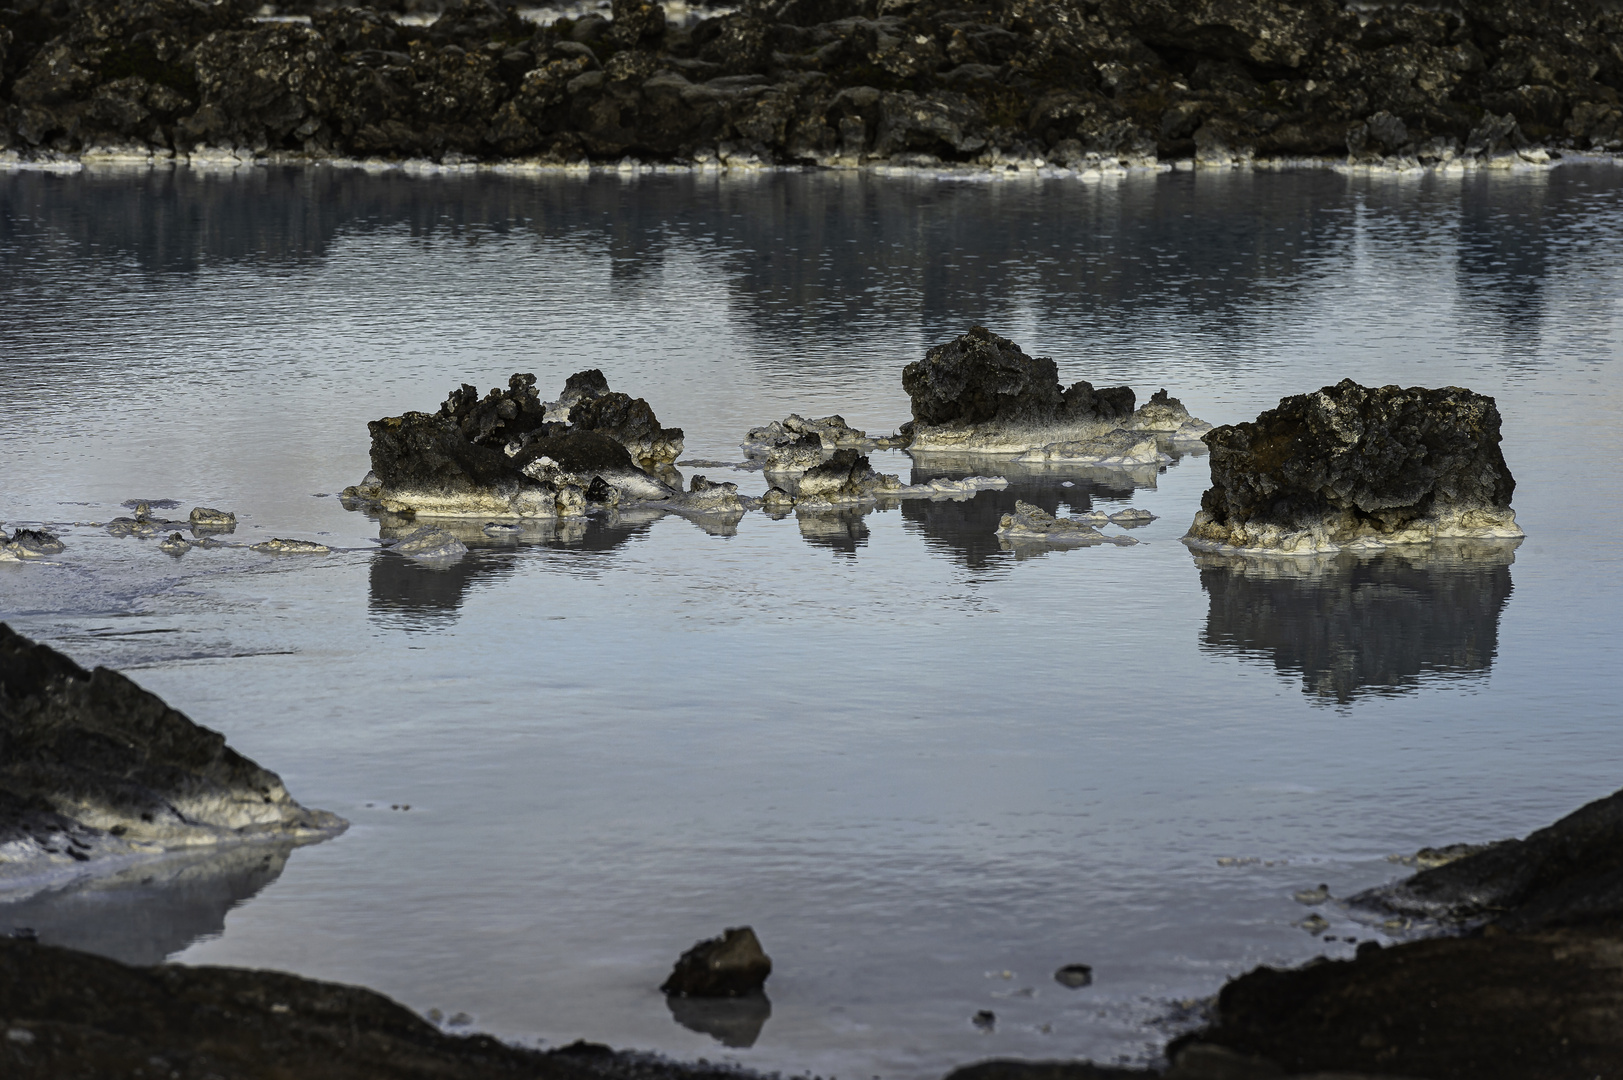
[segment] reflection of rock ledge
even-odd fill
[[[1306,556],[1195,552],[1194,559],[1211,606],[1201,643],[1211,649],[1267,658],[1281,674],[1302,678],[1304,693],[1344,703],[1367,693],[1391,694],[1412,691],[1426,676],[1475,677],[1487,675],[1496,653],[1498,619],[1512,591],[1510,569],[1519,541],[1445,540],[1430,544],[1370,553],[1347,552]]]

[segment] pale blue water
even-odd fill
[[[555,1043],[579,1038],[823,1075],[919,1078],[990,1055],[1153,1058],[1172,1015],[1249,966],[1352,951],[1291,926],[1306,914],[1289,893],[1324,880],[1339,897],[1401,873],[1386,854],[1525,832],[1623,784],[1617,608],[1623,527],[1623,168],[1575,167],[1459,178],[1179,173],[1111,182],[898,180],[861,176],[422,178],[329,171],[0,174],[0,519],[101,523],[139,496],[235,509],[240,540],[303,535],[342,549],[315,561],[196,549],[179,560],[89,525],[63,529],[68,551],[48,565],[0,565],[0,617],[81,659],[117,666],[284,777],[295,796],[354,822],[342,839],[292,852],[284,869],[229,866],[214,883],[40,895],[10,909],[52,937],[139,959],[269,966],[373,986],[420,1010],[466,1011],[482,1029]],[[687,456],[733,460],[745,429],[796,410],[887,433],[908,416],[900,367],[975,322],[1057,359],[1063,379],[1169,390],[1209,422],[1247,420],[1282,397],[1338,380],[1463,385],[1498,397],[1525,544],[1505,557],[1344,559],[1298,575],[1195,556],[1179,542],[1208,478],[1202,456],[1138,478],[1082,472],[1020,478],[1007,491],[819,522],[749,516],[727,537],[671,516],[488,544],[452,570],[428,570],[373,551],[377,524],[326,497],[367,471],[367,421],[532,370],[548,392],[591,365],[687,432]],[[753,1047],[731,1049],[675,1023],[656,987],[694,939],[751,923],[773,957],[772,1012]],[[1134,548],[1006,553],[991,532],[1016,496],[1057,509],[1143,507],[1158,515]],[[1068,991],[1050,973],[1071,961],[1094,965],[1095,985]],[[1332,937],[1376,937],[1331,906]],[[703,469],[759,493],[760,475]]]

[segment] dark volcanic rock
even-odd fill
[[[949,0],[750,0],[737,11],[683,25],[646,0],[619,0],[608,20],[594,13],[539,26],[488,0],[451,4],[431,26],[399,24],[392,14],[425,0],[394,0],[376,9],[335,9],[317,0],[289,0],[280,10],[312,16],[311,26],[255,22],[260,4],[246,0],[111,0],[95,4],[23,0],[0,12],[0,146],[33,157],[98,148],[185,155],[201,145],[245,155],[432,157],[443,161],[516,158],[559,164],[633,156],[684,161],[844,165],[873,161],[1113,168],[1178,157],[1218,166],[1265,156],[1415,163],[1545,161],[1544,148],[1623,149],[1622,14],[1604,0],[1571,0],[1514,9],[1496,0],[1436,8],[1329,0],[1007,0],[966,8]]]
[[[1350,899],[1351,905],[1426,919],[1491,923],[1496,929],[1518,931],[1600,923],[1623,924],[1623,795],[1622,791],[1584,806],[1559,821],[1520,840],[1505,841],[1459,859],[1416,874],[1402,882],[1369,890]]]
[[[122,675],[101,667],[88,672],[46,645],[33,643],[0,623],[0,848],[5,848],[4,877],[27,876],[105,856],[161,852],[169,848],[277,838],[315,839],[341,831],[345,823],[334,815],[302,807],[290,797],[277,776],[227,747],[223,735],[197,725]]]
[[[395,1002],[372,990],[312,980],[279,972],[173,965],[130,967],[108,959],[39,944],[0,938],[0,1016],[6,1016],[6,1035],[0,1039],[0,1074],[21,1080],[153,1075],[278,1080],[293,1076],[338,1080],[594,1080],[738,1080],[751,1074],[616,1053],[605,1047],[581,1043],[546,1052],[515,1048],[487,1035],[451,1036]]]
[[[1288,1075],[1349,1072],[1446,1080],[1578,1080],[1615,1075],[1623,1050],[1623,937],[1559,930],[1523,935],[1425,940],[1387,948],[1361,946],[1356,960],[1319,962],[1289,971],[1259,968],[1228,983],[1217,998],[1217,1023],[1189,1038],[1275,1063]]]
[[[903,388],[910,396],[913,421],[913,450],[981,450],[993,452],[1027,449],[1049,443],[1101,434],[1132,414],[1135,395],[1129,387],[1098,389],[1084,381],[1062,390],[1053,359],[1028,357],[1015,343],[978,326],[957,338],[928,350],[923,360],[907,364],[902,375]]]
[[[577,428],[606,435],[625,447],[639,463],[648,466],[673,462],[680,456],[684,443],[681,428],[661,428],[650,405],[643,399],[612,391],[582,401],[570,409],[570,421]]]
[[[574,405],[552,403],[562,417],[580,415],[588,424],[548,421],[549,407],[539,399],[533,374],[513,374],[506,389],[494,388],[482,399],[475,387],[465,384],[452,392],[435,415],[414,412],[370,422],[372,477],[345,492],[346,505],[380,507],[389,511],[451,516],[568,517],[584,513],[589,490],[597,503],[610,501],[604,489],[610,486],[636,499],[664,499],[671,492],[639,468],[625,442],[644,450],[669,451],[671,436],[680,450],[680,431],[659,428],[646,402],[608,391],[600,372],[592,371],[573,376],[564,396]]]
[[[700,942],[682,954],[665,983],[659,988],[667,995],[707,998],[735,998],[761,993],[772,968],[771,960],[764,952],[752,928],[746,926],[726,929],[722,936]]]
[[[1211,450],[1212,487],[1208,489],[1186,540],[1199,546],[1298,553],[1424,542],[1439,538],[1511,539],[1523,536],[1509,504],[1515,484],[1500,451],[1500,418],[1494,399],[1459,388],[1368,388],[1348,380],[1314,393],[1287,398],[1252,422],[1215,428],[1204,437]]]

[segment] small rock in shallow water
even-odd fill
[[[388,550],[403,556],[426,562],[447,562],[458,559],[467,554],[469,550],[464,543],[446,529],[432,526],[424,526],[402,537],[389,546]]]
[[[251,545],[251,550],[272,554],[328,554],[330,549],[318,543],[294,539],[274,538],[269,541]]]
[[[983,1031],[990,1031],[995,1028],[996,1016],[992,1010],[980,1010],[975,1013],[971,1020],[972,1024],[977,1028]]]
[[[1330,894],[1327,884],[1321,883],[1317,888],[1297,891],[1293,895],[1293,899],[1300,904],[1311,906],[1322,904],[1330,898]]]
[[[1068,964],[1058,969],[1054,975],[1055,980],[1062,985],[1074,989],[1091,985],[1093,978],[1093,974],[1091,966],[1084,964]]]
[[[197,528],[225,531],[233,530],[237,522],[234,512],[218,510],[213,508],[198,506],[191,510],[189,516],[190,523]]]
[[[182,555],[194,545],[179,532],[173,532],[167,538],[159,543],[160,549],[172,555]]]
[[[1305,919],[1293,924],[1311,934],[1316,936],[1329,928],[1330,923],[1321,916],[1315,913]]]
[[[737,997],[761,991],[773,967],[751,926],[727,928],[722,936],[701,941],[682,954],[665,983],[660,988],[664,994],[698,997]]]
[[[1142,509],[1128,508],[1108,515],[1108,519],[1111,523],[1124,527],[1134,527],[1146,524],[1156,519],[1156,516]]]

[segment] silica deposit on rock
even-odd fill
[[[1062,388],[1054,359],[1027,356],[1016,343],[977,326],[949,342],[930,349],[922,360],[906,365],[901,381],[910,398],[913,421],[903,432],[911,435],[911,451],[924,453],[935,452],[1022,456],[1021,461],[1132,465],[1155,464],[1171,459],[1161,451],[1157,439],[1191,442],[1210,428],[1190,415],[1162,389],[1143,410],[1134,411],[1135,395],[1130,387],[1096,388],[1085,379]]]
[[[1287,398],[1252,422],[1217,427],[1204,437],[1211,452],[1212,482],[1186,539],[1191,545],[1227,550],[1304,554],[1454,539],[1509,540],[1523,537],[1509,502],[1516,486],[1500,450],[1500,415],[1492,398],[1459,388],[1370,388],[1345,380],[1316,392]]]
[[[223,736],[195,723],[119,673],[100,667],[88,672],[49,646],[31,642],[0,622],[0,885],[47,877],[98,860],[254,840],[315,840],[341,832],[347,823],[333,814],[304,807],[292,799],[277,776],[226,746]]]
[[[256,0],[139,0],[79,5],[24,0],[0,15],[0,151],[20,160],[122,158],[238,162],[269,158],[431,158],[438,162],[519,161],[551,166],[633,158],[699,164],[979,164],[1111,169],[1179,158],[1212,165],[1308,158],[1421,165],[1545,162],[1554,148],[1615,150],[1622,146],[1623,15],[1600,0],[1533,6],[1494,0],[1436,7],[1309,0],[1170,3],[1165,0],[1000,0],[965,5],[938,0],[755,0],[715,17],[675,23],[658,3],[614,0],[610,19],[594,13],[540,25],[485,0],[457,2],[426,26],[371,8],[336,8],[306,0],[262,7]]]

